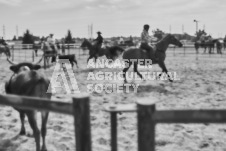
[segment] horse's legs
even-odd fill
[[[202,53],[206,53],[206,48],[204,46],[204,52]]]
[[[159,62],[159,65],[161,69],[162,67],[162,72],[165,72],[167,75],[170,82],[174,82],[173,81],[170,76],[169,77],[168,71],[166,67],[164,62]],[[162,74],[159,75],[159,76],[160,77]]]
[[[35,49],[36,58],[38,56],[37,51],[38,53],[38,49]]]
[[[126,72],[127,72],[131,65],[130,63],[127,65],[129,66],[123,69],[123,73],[124,83],[127,83],[126,76]]]
[[[97,57],[95,54],[94,58],[95,56],[95,62],[96,64]]]
[[[42,117],[42,122],[41,133],[43,142],[42,147],[42,151],[47,151],[45,140],[46,132],[47,132],[46,127],[47,122],[49,113],[47,112],[43,112],[41,113]]]
[[[212,54],[212,48],[210,47],[208,47],[209,51],[209,54]]]
[[[142,80],[143,79],[142,75],[138,72],[138,65],[136,61],[134,64],[134,72],[136,72],[139,76]]]
[[[73,61],[70,61],[70,63],[73,69],[74,64]]]
[[[26,133],[25,126],[24,125],[25,113],[21,111],[19,111],[21,123],[21,130],[19,134],[21,135],[25,135]]]
[[[76,64],[77,68],[79,68],[78,65],[77,60],[75,59],[71,62],[74,62]]]
[[[197,47],[196,50],[197,55],[199,52]]]
[[[93,55],[90,55],[88,59],[87,58],[87,63],[88,63],[90,59],[94,57]]]
[[[27,114],[26,112],[28,119],[29,123],[33,131],[36,144],[36,151],[40,151],[40,131],[39,131],[36,119],[36,112],[34,111],[27,111]]]

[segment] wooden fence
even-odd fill
[[[157,101],[145,100],[139,100],[135,106],[135,104],[125,105],[111,106],[106,108],[105,111],[110,112],[111,132],[111,151],[117,151],[117,115],[118,113],[129,112],[137,112],[138,135],[138,151],[155,151],[155,125],[159,123],[168,123],[166,124],[175,123],[226,123],[226,110],[160,110],[156,110],[155,103],[156,105]]]
[[[2,105],[6,105],[10,106],[23,108],[26,109],[43,111],[47,111],[65,114],[72,115],[74,116],[75,137],[76,139],[75,143],[76,145],[76,151],[91,151],[91,136],[90,119],[90,115],[89,96],[85,94],[80,96],[76,95],[72,100],[74,102],[70,103],[60,102],[52,100],[38,98],[32,97],[25,97],[13,95],[0,95],[0,104]]]
[[[222,123],[226,123],[226,110],[160,110],[158,111],[154,108],[157,101],[153,100],[142,100],[137,101],[137,105],[133,104],[125,105],[111,106],[106,108],[105,111],[110,112],[111,132],[111,151],[117,151],[117,114],[124,112],[137,112],[138,136],[138,151],[155,151],[155,125],[159,123]],[[72,98],[72,103],[68,103],[51,100],[40,98],[19,96],[13,95],[0,95],[0,104],[5,105],[27,109],[53,112],[70,115],[74,115],[75,139],[76,137],[75,145],[76,143],[76,151],[92,151],[91,140],[90,113],[89,98],[88,94],[83,94]]]
[[[15,51],[21,52],[19,51],[25,50],[23,55],[24,55],[25,60],[26,60],[28,56],[32,56],[32,61],[34,61],[35,57],[34,51],[30,51],[35,49],[33,44],[14,44],[16,45],[11,45],[11,47],[12,59],[14,62],[15,56]],[[62,54],[71,54],[71,51],[76,49],[79,51],[77,52],[73,52],[73,54],[78,54],[79,57],[81,54],[80,44],[63,44],[65,45],[60,44],[60,51],[62,51]],[[64,51],[67,50],[67,53]],[[35,46],[37,47],[37,43]],[[40,46],[41,48],[41,45]],[[30,52],[27,52],[28,51]]]
[[[17,44],[15,45],[11,45],[11,49],[12,59],[14,62],[15,58],[15,51],[19,51],[19,53],[21,58],[21,54],[20,51],[25,50],[25,53],[23,54],[25,59],[26,60],[29,55],[29,57],[32,56],[32,60],[33,62],[35,58],[34,51],[29,51],[31,52],[27,53],[27,51],[32,49],[33,50],[33,44]]]

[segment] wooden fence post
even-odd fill
[[[12,61],[14,61],[14,44],[12,47]]]
[[[173,47],[173,53],[175,57],[175,48],[177,47]]]
[[[155,108],[155,104],[151,101],[153,100],[141,100],[137,101],[137,109],[138,127],[138,151],[154,151],[155,149],[155,122],[153,116],[154,118]]]
[[[68,42],[68,54],[70,54],[70,46]]]
[[[90,111],[89,100],[89,96],[87,95],[82,95],[78,97],[73,97],[73,104],[74,122],[75,129],[76,147],[76,151],[91,151],[91,136],[90,117]]]
[[[44,57],[44,69],[48,68],[47,67],[46,68],[47,64],[46,51],[44,48],[43,51],[44,55],[43,53]]]
[[[34,43],[32,46],[32,60],[34,63]]]
[[[198,52],[196,50],[196,60],[198,60]]]
[[[111,114],[111,151],[117,151],[117,112],[111,112],[110,116]]]

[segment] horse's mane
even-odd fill
[[[157,45],[162,42],[166,40],[167,38],[168,37],[172,35],[170,34],[164,34],[161,40],[156,43],[156,45]]]

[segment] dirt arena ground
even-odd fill
[[[155,80],[137,81],[128,81],[131,83],[135,83],[139,84],[137,93],[132,92],[128,93],[118,93],[114,92],[109,94],[105,92],[99,93],[94,92],[90,94],[91,100],[91,119],[92,143],[93,151],[110,151],[110,122],[109,113],[103,111],[105,107],[114,104],[131,104],[142,98],[147,98],[154,97],[160,101],[157,104],[157,110],[166,109],[226,109],[226,55],[222,55],[215,54],[211,55],[199,53],[197,61],[195,54],[183,54],[183,49],[175,49],[175,56],[172,50],[167,52],[166,65],[169,71],[176,72],[180,79],[171,83],[168,81]],[[226,124],[204,124],[158,124],[156,130],[156,151],[226,151]],[[19,114],[12,107],[4,106],[0,106],[0,151],[31,151],[35,150],[35,145],[34,138],[31,138],[32,131],[26,119],[26,127],[29,134],[25,136],[18,136],[20,125]],[[51,113],[49,117],[47,135],[46,139],[48,151],[71,151],[75,149],[75,143],[73,121],[73,117],[60,114]],[[137,151],[137,122],[136,113],[125,113],[118,116],[118,151]],[[122,71],[119,69],[86,69],[86,62],[87,56],[81,56],[77,58],[80,69],[74,67],[73,72],[78,83],[79,89],[83,92],[87,90],[87,84],[94,83],[108,84],[106,83],[118,84],[124,82],[119,80],[115,81],[110,81],[106,80],[100,81],[91,81],[86,79],[90,72],[106,71],[117,72]],[[0,92],[4,95],[4,82],[10,78],[9,64],[3,55],[0,59]],[[52,98],[62,101],[71,102],[71,95],[66,95],[63,92],[55,94]],[[54,67],[46,70],[41,69],[40,72],[45,72],[50,78]],[[157,72],[161,70],[156,64],[148,71]],[[38,113],[39,123],[41,118]],[[193,52],[196,50],[192,49],[189,51]]]

